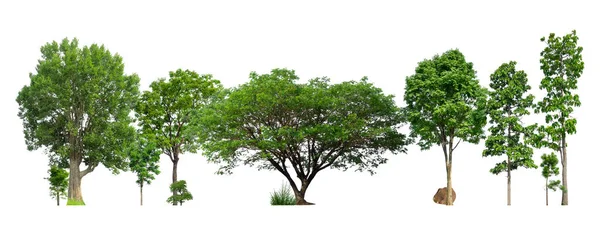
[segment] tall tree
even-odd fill
[[[161,150],[157,146],[155,142],[140,134],[138,134],[135,141],[130,146],[127,150],[129,157],[129,167],[136,174],[137,178],[136,182],[139,186],[140,190],[140,205],[143,205],[143,188],[144,184],[151,184],[151,181],[155,179],[155,175],[160,174],[159,166],[158,163],[160,159]]]
[[[66,38],[60,43],[56,42],[48,43],[41,47],[42,56],[36,68],[37,74],[30,74],[30,83],[20,91],[16,100],[19,105],[18,115],[23,121],[25,140],[29,151],[44,147],[52,160],[69,165],[68,205],[84,205],[81,189],[81,179],[101,164],[116,174],[127,167],[125,160],[126,156],[122,153],[122,145],[132,137],[135,131],[129,114],[139,94],[139,78],[135,75],[125,75],[122,59],[118,54],[113,54],[102,45],[93,44],[80,49],[76,38],[70,41]],[[79,169],[82,163],[88,167],[83,170]]]
[[[169,73],[170,79],[168,80],[161,78],[151,83],[150,87],[152,91],[144,91],[140,101],[136,107],[136,115],[142,128],[143,133],[156,139],[157,147],[161,149],[163,153],[167,155],[173,163],[172,178],[173,183],[178,182],[177,173],[177,168],[180,158],[180,154],[187,152],[196,153],[197,147],[193,137],[184,135],[188,126],[191,112],[202,107],[208,103],[212,98],[222,87],[218,80],[213,79],[212,75],[200,75],[194,71],[178,69]]]
[[[567,135],[575,134],[577,121],[572,115],[575,107],[579,107],[581,103],[579,99],[579,95],[574,92],[577,88],[577,82],[583,71],[584,67],[584,63],[582,59],[582,54],[583,48],[577,45],[579,39],[574,29],[572,32],[561,37],[557,37],[554,33],[550,33],[549,38],[542,37],[541,41],[546,43],[546,47],[541,53],[541,69],[545,76],[542,80],[539,88],[546,91],[546,95],[536,106],[536,113],[542,113],[546,114],[544,130],[549,137],[542,142],[544,146],[558,152],[562,166],[562,205],[568,205],[567,166]]]
[[[540,165],[542,168],[542,175],[545,179],[546,206],[548,206],[548,190],[551,189],[554,191],[556,191],[560,184],[560,180],[549,180],[550,177],[554,175],[558,175],[560,174],[559,169],[557,166],[558,162],[558,158],[555,153],[550,153],[552,154],[546,154],[542,155],[542,162]]]
[[[56,199],[57,206],[60,206],[60,198],[66,198],[68,185],[69,181],[69,174],[66,170],[55,165],[53,165],[48,171],[50,177],[44,178],[49,181],[50,185],[49,190],[50,188],[50,196]]]
[[[353,166],[358,171],[368,171],[373,174],[375,168],[388,161],[381,155],[388,150],[393,153],[406,152],[407,138],[398,131],[403,120],[400,112],[393,100],[393,96],[383,94],[382,90],[369,83],[366,77],[359,82],[353,81],[331,84],[329,78],[314,78],[307,83],[299,84],[295,71],[286,69],[273,69],[270,74],[260,75],[255,72],[251,72],[249,82],[233,89],[219,101],[197,113],[193,131],[204,133],[202,141],[203,152],[210,162],[219,163],[223,166],[216,172],[220,174],[228,173],[241,162],[259,169],[277,170],[289,181],[299,206],[313,204],[305,200],[306,191],[317,174],[327,168],[346,170]],[[292,169],[300,181],[296,183],[293,178]]]
[[[484,137],[484,128],[487,120],[485,108],[486,95],[487,91],[480,86],[472,63],[466,61],[464,55],[457,49],[451,49],[440,55],[436,55],[432,58],[419,62],[414,74],[406,78],[404,99],[407,105],[404,109],[406,117],[410,123],[410,137],[418,137],[418,144],[422,150],[428,150],[434,145],[441,145],[444,154],[447,184],[447,205],[453,205],[452,192],[452,181],[451,177],[453,153],[457,146],[463,141],[476,144]]]
[[[525,143],[525,137],[530,136],[536,125],[526,126],[522,124],[522,117],[530,114],[529,110],[533,105],[534,96],[525,94],[532,88],[528,84],[527,74],[522,70],[516,71],[516,62],[512,61],[501,65],[490,77],[491,81],[489,86],[493,89],[489,95],[487,106],[491,126],[489,129],[490,133],[485,142],[485,148],[482,153],[483,157],[490,156],[501,156],[506,155],[506,160],[496,164],[496,166],[489,171],[496,175],[503,172],[507,172],[507,205],[511,205],[511,171],[520,167],[529,168],[538,168],[533,159],[533,150],[529,145]]]
[[[170,190],[172,191],[173,195],[168,198],[167,201],[168,203],[179,204],[180,206],[186,201],[192,200],[193,198],[192,194],[187,190],[187,184],[185,180],[180,180],[173,183],[170,186]]]

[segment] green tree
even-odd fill
[[[204,155],[212,162],[221,164],[218,174],[228,173],[241,162],[259,169],[277,170],[286,177],[293,191],[298,205],[314,204],[305,200],[306,191],[318,172],[330,167],[344,171],[354,166],[357,171],[368,171],[373,174],[375,168],[388,161],[381,155],[386,151],[406,153],[407,138],[399,132],[402,116],[391,95],[384,95],[381,89],[374,87],[365,77],[359,82],[353,81],[331,84],[329,78],[315,78],[304,84],[296,83],[299,79],[293,70],[283,69],[273,69],[270,74],[259,75],[255,72],[251,72],[249,82],[233,89],[223,98],[196,114],[194,120],[195,132],[203,133],[202,147]],[[292,169],[301,183],[296,183],[291,175]]]
[[[143,188],[144,184],[151,184],[151,181],[155,179],[155,175],[160,174],[159,166],[158,164],[160,159],[161,151],[155,142],[140,134],[138,134],[135,141],[134,141],[127,150],[129,157],[129,167],[137,176],[136,182],[140,188],[140,205],[143,205]]]
[[[49,181],[50,185],[49,190],[50,188],[50,196],[56,199],[57,206],[60,206],[60,198],[65,199],[67,194],[67,190],[69,181],[69,175],[68,171],[55,165],[53,165],[48,171],[50,177],[44,178]]]
[[[161,78],[151,83],[150,87],[152,91],[144,91],[140,101],[136,107],[136,116],[140,123],[143,133],[156,139],[157,147],[161,149],[163,153],[168,156],[173,164],[172,177],[172,183],[178,181],[177,176],[177,168],[180,158],[180,154],[187,152],[195,153],[198,149],[193,136],[187,136],[184,134],[189,125],[190,113],[195,110],[201,108],[211,101],[213,95],[219,91],[222,87],[219,81],[212,78],[212,75],[200,75],[194,71],[178,69],[174,72],[169,72],[170,79],[168,80]]]
[[[406,78],[404,99],[407,105],[404,109],[406,117],[410,124],[410,138],[418,138],[418,144],[422,150],[428,150],[434,145],[441,145],[444,155],[447,178],[447,191],[452,191],[452,181],[451,177],[453,153],[457,146],[463,141],[476,144],[484,137],[484,129],[487,120],[485,108],[486,95],[487,91],[480,86],[472,63],[466,61],[464,55],[457,49],[451,49],[440,55],[436,55],[432,58],[419,62],[414,74]],[[446,205],[453,205],[452,192],[448,192]]]
[[[557,189],[560,185],[560,180],[549,180],[550,177],[554,175],[559,175],[559,169],[557,166],[558,162],[558,158],[556,154],[554,153],[550,153],[552,154],[546,154],[542,155],[542,162],[540,165],[542,168],[542,175],[545,179],[546,204],[547,207],[548,205],[548,190],[551,189],[554,191],[558,190]]]
[[[543,146],[558,152],[562,166],[562,205],[568,205],[567,166],[567,135],[575,134],[577,121],[572,115],[575,107],[579,107],[581,103],[578,95],[574,92],[577,88],[577,82],[583,71],[584,67],[584,63],[582,59],[582,54],[583,48],[577,45],[579,39],[574,29],[571,33],[559,38],[553,32],[546,38],[542,36],[541,41],[546,43],[546,47],[541,53],[541,69],[545,76],[542,80],[539,88],[546,91],[546,95],[536,106],[535,113],[546,113],[545,120],[546,126],[542,128],[549,137],[542,142]]]
[[[22,88],[16,100],[19,105],[18,115],[23,121],[24,132],[27,149],[31,151],[44,147],[52,161],[69,165],[69,184],[67,205],[84,205],[81,189],[81,179],[93,171],[100,163],[116,174],[127,168],[126,157],[122,152],[122,146],[133,136],[135,129],[130,124],[132,120],[129,115],[139,94],[139,78],[135,75],[125,75],[122,59],[118,54],[113,54],[102,45],[93,44],[79,49],[77,38],[70,41],[66,38],[60,43],[56,42],[48,43],[41,47],[42,56],[36,68],[37,74],[30,74],[30,84]],[[88,167],[83,170],[79,169],[82,163]]]
[[[193,198],[192,194],[187,190],[187,185],[185,180],[180,180],[173,183],[170,185],[170,189],[173,194],[173,195],[168,198],[167,201],[169,203],[182,205],[185,201],[192,200]]]
[[[489,171],[496,175],[503,172],[507,172],[507,205],[511,205],[511,171],[520,167],[529,168],[538,168],[533,159],[533,149],[525,143],[525,137],[531,135],[536,125],[526,126],[522,124],[522,117],[530,114],[529,110],[533,105],[534,95],[525,95],[531,88],[528,84],[527,74],[521,70],[517,71],[515,67],[517,62],[511,61],[501,65],[490,77],[491,81],[490,86],[493,89],[489,95],[487,106],[491,126],[489,130],[490,134],[485,141],[485,148],[482,153],[483,157],[492,156],[501,156],[506,155],[506,160],[496,164],[496,166]]]

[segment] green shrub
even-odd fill
[[[278,191],[274,191],[271,195],[271,205],[296,205],[296,199],[290,188],[284,184],[282,184],[282,188]]]

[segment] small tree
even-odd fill
[[[560,180],[549,180],[550,177],[553,176],[559,175],[559,169],[557,166],[558,162],[558,158],[556,154],[554,152],[550,154],[546,154],[542,155],[542,162],[540,166],[542,167],[542,174],[545,179],[546,204],[547,207],[548,205],[548,190],[551,189],[555,192],[560,185]]]
[[[68,171],[53,164],[48,171],[49,177],[45,178],[50,182],[50,195],[52,198],[56,198],[57,206],[61,205],[60,204],[60,199],[67,199],[67,191],[69,183],[69,175]]]
[[[129,166],[134,173],[136,173],[137,177],[136,183],[140,186],[140,205],[143,205],[143,188],[144,184],[151,184],[151,181],[155,179],[155,175],[160,174],[158,163],[160,159],[161,151],[154,142],[141,135],[138,135],[135,140],[128,149],[129,161],[130,159]]]
[[[174,194],[168,198],[166,202],[173,204],[177,204],[177,203],[181,206],[185,201],[192,200],[193,198],[192,194],[187,190],[186,180],[180,180],[170,185],[170,191]]]
[[[143,133],[156,139],[157,146],[168,156],[172,163],[172,184],[177,181],[178,164],[180,159],[180,155],[188,152],[195,153],[197,147],[193,137],[184,135],[188,127],[191,113],[196,110],[201,108],[209,102],[214,94],[222,88],[220,82],[208,74],[202,75],[190,70],[177,69],[179,70],[169,72],[169,79],[161,78],[155,81],[150,84],[151,91],[144,91],[141,96],[141,100],[135,108],[137,117]]]
[[[461,141],[477,144],[484,136],[484,127],[487,121],[485,112],[486,90],[480,86],[472,63],[466,61],[464,55],[457,49],[453,49],[429,59],[419,62],[414,74],[406,78],[404,99],[407,105],[404,109],[407,118],[410,123],[411,137],[419,137],[418,144],[422,150],[429,150],[434,144],[442,147],[445,162],[447,189],[446,205],[453,205],[452,192],[452,163],[454,151]]]
[[[512,61],[511,62],[502,64],[490,77],[491,81],[490,86],[492,89],[487,104],[487,108],[490,119],[490,133],[485,142],[485,148],[482,154],[484,157],[491,156],[499,156],[506,155],[506,159],[496,165],[490,172],[497,175],[503,172],[507,172],[507,205],[511,205],[511,171],[520,167],[529,168],[537,168],[532,158],[533,154],[533,149],[527,144],[525,144],[525,137],[534,130],[535,125],[525,126],[520,122],[522,117],[530,114],[529,110],[532,106],[534,97],[533,95],[526,95],[527,91],[531,88],[527,83],[527,76],[525,72],[515,70],[516,62]]]

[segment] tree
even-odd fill
[[[551,189],[555,192],[560,185],[560,180],[549,180],[550,177],[554,175],[559,175],[559,169],[557,166],[558,162],[558,158],[556,154],[554,152],[550,154],[546,154],[542,155],[542,162],[540,165],[542,168],[542,174],[545,179],[546,204],[547,207],[548,205],[548,190]]]
[[[184,136],[189,124],[190,113],[195,110],[201,108],[211,101],[213,95],[219,91],[222,87],[219,81],[212,78],[212,75],[200,75],[194,71],[178,69],[174,72],[169,72],[170,80],[162,78],[151,83],[151,91],[144,91],[142,95],[139,103],[136,107],[136,115],[142,128],[143,133],[156,139],[157,147],[161,149],[163,153],[169,157],[173,164],[172,179],[173,183],[177,181],[177,168],[181,153],[188,152],[195,153],[197,149],[193,136]]]
[[[526,143],[524,138],[528,136],[533,132],[535,125],[527,126],[522,125],[521,117],[531,114],[529,110],[532,106],[534,97],[532,94],[525,96],[527,92],[531,88],[527,83],[528,81],[526,73],[522,70],[516,71],[516,62],[511,61],[501,65],[490,77],[491,81],[490,86],[493,89],[489,95],[487,104],[487,108],[491,124],[490,133],[485,142],[485,148],[482,153],[483,157],[490,156],[499,156],[506,155],[506,160],[496,164],[496,166],[489,171],[496,175],[502,172],[507,172],[507,205],[511,205],[511,171],[520,167],[529,168],[537,168],[532,158],[533,154],[533,149]]]
[[[282,69],[273,69],[270,74],[260,75],[251,71],[249,82],[233,89],[216,102],[195,114],[193,132],[201,132],[203,152],[210,162],[222,164],[217,174],[230,174],[232,169],[242,162],[246,165],[255,166],[259,169],[278,170],[290,183],[298,205],[314,204],[305,200],[306,191],[318,172],[328,168],[340,169],[344,171],[354,166],[357,171],[368,171],[374,175],[374,169],[388,161],[381,154],[388,150],[393,153],[406,152],[407,139],[399,130],[402,119],[399,109],[395,104],[391,95],[384,95],[381,89],[374,87],[365,77],[359,82],[353,81],[331,84],[328,78],[315,78],[304,84],[299,84],[294,70]],[[292,177],[291,169],[301,182],[297,184]]]
[[[486,90],[480,86],[472,63],[466,61],[464,55],[457,49],[451,49],[440,55],[436,55],[431,59],[427,59],[419,62],[414,74],[406,78],[404,99],[407,105],[404,109],[406,117],[410,124],[410,138],[418,138],[417,143],[422,150],[428,150],[434,145],[441,145],[444,153],[447,183],[447,191],[452,191],[452,181],[451,177],[453,153],[457,146],[463,141],[475,144],[484,138],[484,129],[487,119],[485,111]],[[453,205],[452,192],[447,192],[447,205]]]
[[[36,68],[37,74],[30,74],[30,84],[22,88],[16,100],[19,105],[18,115],[23,121],[25,140],[28,150],[32,151],[43,147],[52,161],[69,165],[68,205],[84,205],[81,189],[81,179],[101,164],[116,174],[127,167],[125,160],[126,156],[122,152],[122,146],[133,136],[135,129],[130,124],[132,120],[129,115],[139,94],[139,79],[137,75],[125,75],[122,59],[118,54],[113,54],[102,45],[93,44],[79,49],[77,38],[69,41],[66,37],[60,44],[56,42],[48,43],[41,47],[42,56]],[[88,167],[83,170],[79,169],[82,163]]]
[[[159,167],[158,163],[160,159],[161,150],[157,148],[156,143],[144,136],[140,134],[136,136],[136,141],[133,142],[128,149],[129,161],[129,166],[134,173],[136,173],[137,177],[136,183],[140,186],[140,205],[143,205],[143,188],[144,184],[151,184],[151,181],[155,179],[155,175],[161,174],[160,173]]]
[[[568,205],[567,166],[567,135],[575,134],[577,121],[572,115],[574,107],[578,107],[582,104],[579,99],[579,95],[574,93],[577,88],[577,82],[583,71],[584,67],[584,63],[581,55],[583,48],[576,45],[579,39],[574,29],[571,33],[559,38],[552,32],[548,38],[542,37],[541,41],[546,43],[547,47],[541,52],[541,69],[545,76],[542,80],[539,88],[546,91],[546,95],[536,106],[535,112],[546,114],[545,122],[547,126],[543,128],[549,138],[542,142],[543,146],[558,152],[562,166],[562,205]]]
[[[173,195],[168,198],[167,201],[169,203],[177,204],[177,203],[181,206],[185,201],[192,200],[193,198],[192,194],[187,190],[187,185],[185,180],[180,180],[170,185],[170,189],[173,194]]]
[[[60,206],[60,198],[66,198],[68,185],[69,181],[69,174],[66,170],[55,165],[53,165],[48,171],[50,177],[44,178],[49,181],[50,185],[50,195],[52,198],[56,198],[57,206]]]

